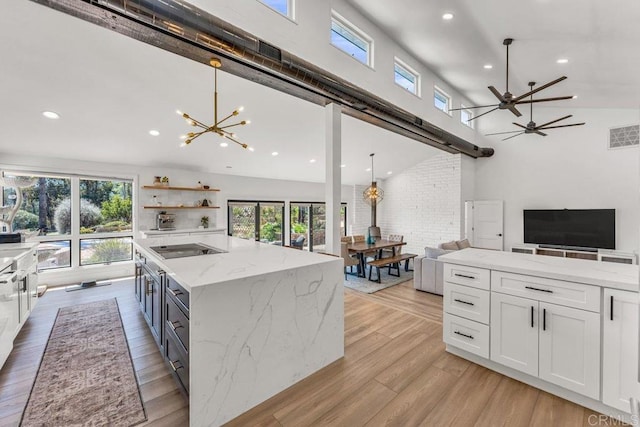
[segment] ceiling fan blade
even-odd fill
[[[528,129],[527,127],[515,122],[513,122],[513,124],[519,127],[524,129]]]
[[[468,120],[468,122],[469,122],[478,118],[482,116],[492,112],[498,109],[498,107],[496,107],[486,112],[479,115],[473,117]]]
[[[562,96],[560,97],[554,97],[548,98],[534,99],[524,100],[516,102],[516,104],[526,104],[542,102],[558,101],[561,100],[573,99],[573,96]]]
[[[475,106],[460,108],[449,109],[448,111],[453,111],[464,110],[481,108],[485,108],[494,107],[498,106],[498,104],[493,104],[491,105]]]
[[[536,129],[541,129],[549,125],[566,119],[572,117],[572,115],[568,115],[555,120],[554,120],[538,126],[536,126]]]
[[[505,102],[506,101],[504,97],[496,88],[492,86],[488,86],[488,88],[501,102]]]
[[[515,130],[517,131],[513,131],[501,132],[495,133],[485,134],[485,136],[500,135],[504,134],[508,134],[522,132],[521,130]]]
[[[503,139],[501,140],[503,141],[513,138],[514,138],[521,135],[525,133],[526,132],[521,132],[517,134]]]
[[[564,80],[568,77],[564,76],[563,76],[559,78],[544,85],[537,87],[537,88],[518,97],[513,99],[513,102],[517,102],[531,95],[547,88],[560,82]]]
[[[578,126],[585,125],[585,122],[581,122],[583,123],[577,123],[564,125],[552,126],[542,128],[538,128],[544,130],[550,129],[561,128],[565,127]]]
[[[539,131],[540,130],[536,130],[535,133],[542,136],[546,136],[548,135],[544,133]]]
[[[515,105],[511,105],[508,109],[510,111],[515,115],[518,117],[521,117],[522,115],[517,109]]]

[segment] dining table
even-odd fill
[[[366,277],[366,271],[365,254],[375,252],[376,258],[382,258],[382,249],[392,249],[392,256],[396,256],[396,248],[407,244],[406,242],[382,239],[377,239],[372,243],[368,243],[365,241],[351,243],[346,246],[350,254],[356,254],[359,262],[358,269],[358,277]]]

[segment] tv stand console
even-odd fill
[[[597,249],[596,251],[575,249],[571,248],[549,247],[544,245],[530,244],[522,244],[518,245],[514,245],[511,250],[512,252],[560,257],[568,258],[581,259],[628,264],[637,264],[637,256],[633,253],[602,249]]]

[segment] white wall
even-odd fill
[[[295,21],[289,20],[256,0],[189,0],[190,3],[250,33],[315,65],[383,98],[432,123],[473,143],[475,131],[461,123],[459,110],[450,116],[435,108],[433,100],[434,83],[453,98],[453,106],[461,104],[473,105],[455,89],[410,55],[399,45],[344,0],[321,1],[307,0],[296,0]],[[330,44],[330,22],[332,9],[374,39],[374,68],[369,67],[353,59]],[[422,97],[417,97],[394,83],[394,57],[398,57],[422,76]]]
[[[638,123],[638,110],[588,109],[578,109],[573,111],[574,117],[564,122],[569,123],[586,121],[587,125],[563,129],[548,130],[548,136],[524,135],[503,142],[497,137],[488,137],[485,144],[495,147],[495,153],[493,157],[476,160],[475,199],[480,200],[498,199],[505,201],[505,249],[523,241],[523,209],[545,209],[616,208],[616,244],[618,250],[632,252],[638,249],[638,219],[640,215],[640,204],[638,200],[639,168],[638,147],[614,150],[607,150],[609,128]],[[566,109],[538,108],[535,114],[537,123],[543,123],[566,115]],[[499,112],[504,123],[485,122],[488,126],[481,130],[502,131],[513,130],[512,117],[505,112]]]
[[[385,197],[378,207],[379,224],[383,236],[389,234],[402,234],[407,245],[403,251],[423,255],[425,246],[436,246],[440,243],[459,239],[461,235],[462,216],[464,211],[461,196],[462,162],[461,155],[442,153],[383,181],[381,185],[385,192]]]

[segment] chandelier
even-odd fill
[[[243,109],[243,107],[238,108],[222,119],[218,121],[218,103],[217,80],[217,71],[222,65],[221,60],[217,58],[211,58],[210,63],[214,68],[214,123],[209,126],[195,119],[188,114],[178,110],[177,113],[183,117],[189,125],[202,129],[200,132],[190,132],[181,138],[186,139],[182,142],[181,147],[187,146],[194,140],[204,134],[211,132],[217,134],[221,137],[228,139],[246,149],[248,145],[237,140],[235,134],[227,129],[234,127],[249,124],[250,120],[245,120],[235,123],[225,124],[226,121],[233,117],[238,116]]]
[[[375,153],[370,154],[371,160],[371,184],[363,193],[363,200],[370,205],[375,209],[376,204],[383,200],[384,195],[384,191],[378,188],[374,178],[373,157]]]

